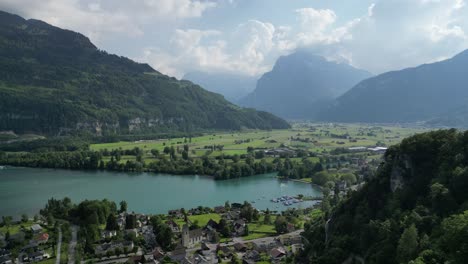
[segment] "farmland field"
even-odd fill
[[[247,154],[249,147],[259,150],[262,149],[267,150],[282,147],[286,147],[305,150],[317,153],[327,153],[337,148],[362,147],[388,146],[399,143],[403,139],[414,134],[423,132],[429,130],[425,128],[414,126],[386,126],[351,124],[329,124],[295,123],[292,129],[284,130],[260,131],[250,131],[231,133],[222,132],[190,138],[178,138],[155,140],[145,140],[130,142],[124,142],[124,141],[112,143],[92,144],[90,149],[98,151],[106,149],[110,151],[114,149],[130,150],[137,147],[145,151],[145,160],[150,161],[154,158],[149,151],[154,149],[162,152],[166,146],[172,146],[182,148],[185,144],[190,147],[190,157],[196,157],[204,155],[215,156],[223,155]],[[122,156],[121,161],[134,160],[136,156]],[[223,146],[221,150],[215,148],[211,149],[212,146]]]

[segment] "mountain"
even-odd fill
[[[322,113],[320,119],[328,121],[359,122],[409,122],[430,120],[448,113],[455,114],[468,103],[468,91],[467,87],[468,79],[468,51],[464,51],[450,59],[439,62],[382,74],[372,78],[362,81],[342,96],[337,99],[333,106]]]
[[[115,133],[119,134],[173,131],[188,131],[208,129],[236,129],[247,128],[260,129],[283,128],[290,127],[285,121],[271,114],[250,109],[243,109],[226,101],[222,96],[205,90],[189,81],[179,81],[158,72],[146,64],[141,64],[120,56],[109,54],[93,45],[88,38],[78,33],[58,28],[38,20],[27,20],[12,14],[0,12],[0,130],[12,130],[18,133],[26,133],[30,132],[53,135],[86,131],[96,134]]]
[[[240,99],[244,97],[255,89],[256,84],[258,77],[238,74],[228,73],[212,73],[206,72],[196,71],[187,73],[183,78],[201,86],[209,91],[221,94],[228,100],[235,103]]]
[[[401,144],[390,148],[385,155],[385,159],[375,175],[361,190],[349,193],[335,208],[324,217],[311,222],[306,227],[303,236],[308,242],[297,263],[353,263],[386,264],[409,263],[414,264],[465,263],[468,258],[468,140],[468,132],[462,132],[453,129],[435,131],[417,135],[403,140]],[[334,197],[328,197],[323,202],[333,201]]]
[[[345,92],[360,81],[371,76],[371,74],[365,71],[356,69],[349,65],[328,61],[325,58],[313,55],[305,51],[298,51],[290,55],[280,57],[275,64],[271,72],[266,73],[259,79],[255,90],[245,98],[240,101],[240,104],[246,106],[271,112],[284,118],[299,119],[314,119],[316,112],[332,100]]]

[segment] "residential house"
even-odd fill
[[[214,207],[214,212],[220,214],[222,214],[226,212],[226,208],[223,206],[218,206]]]
[[[122,252],[129,251],[133,250],[134,246],[133,242],[131,241],[112,241],[112,242],[100,244],[95,247],[95,253],[98,255],[104,255],[109,251],[115,251],[115,249],[120,249]]]
[[[238,242],[240,243],[235,243],[234,246],[235,250],[239,252],[246,252],[248,248],[247,247],[244,243],[242,243]]]
[[[224,218],[229,221],[234,221],[239,219],[240,217],[240,211],[230,211],[228,212],[224,215]]]
[[[117,231],[113,230],[104,230],[102,231],[101,232],[101,239],[111,238],[117,235]]]
[[[234,235],[240,236],[244,235],[245,231],[246,223],[243,219],[239,219],[235,221],[234,220],[232,228],[233,227],[232,231],[236,234]]]
[[[183,216],[182,212],[180,211],[182,210],[169,210],[168,213],[168,215],[176,218],[182,218]]]
[[[248,264],[255,263],[261,260],[261,257],[259,252],[255,250],[250,250],[252,251],[248,251],[245,255],[244,253],[243,259],[243,263]]]
[[[165,255],[164,251],[160,247],[156,247],[156,249],[155,247],[152,253],[154,261],[155,260],[159,261],[163,259]]]
[[[37,252],[33,252],[28,255],[28,260],[31,262],[36,262],[44,260],[45,256],[44,258],[44,251],[35,251]]]
[[[286,256],[286,252],[284,248],[282,247],[275,247],[277,248],[273,248],[270,252],[271,259],[278,260]]]
[[[44,244],[48,242],[49,236],[47,233],[43,233],[39,235],[38,235],[35,240],[38,244]]]
[[[37,234],[41,232],[42,232],[42,228],[39,224],[35,224],[30,227],[30,228],[33,233]]]
[[[174,250],[168,254],[168,255],[172,261],[179,263],[182,263],[186,261],[186,257],[187,253],[185,248],[183,245],[179,244],[178,245],[175,250]]]
[[[261,252],[268,252],[272,250],[272,249],[281,245],[281,244],[276,242],[272,242],[256,241],[258,242],[253,242],[253,248],[258,251]]]
[[[206,227],[207,229],[212,230],[217,230],[219,226],[219,224],[215,221],[212,219],[210,219],[207,224]]]
[[[170,220],[166,221],[166,223],[171,229],[173,233],[180,233],[180,228],[178,224],[174,221],[173,220]]]

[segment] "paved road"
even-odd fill
[[[71,225],[72,236],[69,245],[68,264],[75,264],[75,251],[77,243],[77,238],[78,226],[73,225],[72,227]]]
[[[251,240],[245,240],[241,237],[234,237],[231,242],[224,243],[220,243],[221,246],[232,246],[235,244],[240,242],[245,243],[263,243],[268,244],[274,242],[274,241],[282,236],[288,236],[299,235],[305,230],[301,229],[293,232],[277,236],[260,238]],[[187,252],[191,253],[195,252],[200,249],[198,248],[200,247],[197,247],[193,248],[187,249]],[[217,245],[217,243],[216,243],[212,245]]]
[[[57,245],[56,263],[56,264],[60,264],[61,251],[62,239],[62,235],[61,226],[57,227],[59,228],[59,235]]]

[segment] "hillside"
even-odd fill
[[[401,144],[390,148],[385,155],[385,161],[381,166],[376,175],[365,187],[349,196],[334,209],[326,218],[308,225],[304,235],[309,242],[300,258],[302,263],[410,263],[414,264],[465,263],[468,258],[468,154],[468,132],[458,132],[453,129],[420,134],[403,140]]]
[[[195,72],[190,72],[186,74],[183,78],[201,86],[209,91],[221,94],[229,101],[235,103],[240,99],[244,97],[255,89],[256,84],[258,77],[256,76],[250,76],[237,74],[225,73],[214,73],[202,72],[199,71]]]
[[[346,64],[341,64],[334,62],[328,61],[324,58],[311,54],[305,51],[299,51],[290,55],[281,57],[277,61],[272,71],[266,73],[259,79],[255,90],[245,98],[240,101],[241,105],[249,106],[254,108],[271,112],[284,118],[299,119],[313,119],[318,111],[324,107],[332,100],[345,92],[360,81],[371,76],[370,73],[356,69]]]
[[[408,122],[432,120],[448,113],[456,119],[460,109],[468,104],[468,90],[466,89],[468,81],[468,51],[465,51],[448,60],[406,69],[399,71],[385,73],[361,82],[336,100],[335,104],[320,115],[320,119],[328,121],[353,122]],[[440,119],[440,124],[451,124],[450,120]]]
[[[54,135],[86,131],[96,134],[117,134],[170,131],[190,131],[204,129],[231,129],[252,128],[265,129],[290,127],[285,121],[268,113],[240,108],[228,102],[220,95],[206,91],[199,86],[187,81],[180,81],[157,72],[146,64],[140,64],[123,57],[109,54],[97,48],[84,36],[78,33],[58,28],[37,20],[26,20],[16,15],[0,12],[0,130],[12,130],[18,133],[36,133]]]

